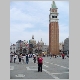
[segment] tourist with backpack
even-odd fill
[[[42,71],[43,59],[41,53],[38,58],[38,72],[41,71],[42,73]]]

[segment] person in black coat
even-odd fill
[[[28,54],[26,54],[26,63],[28,64],[29,61]]]

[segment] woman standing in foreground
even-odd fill
[[[38,72],[41,71],[42,73],[42,69],[43,61],[42,54],[40,54],[37,60],[38,60]]]

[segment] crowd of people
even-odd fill
[[[14,63],[12,62],[16,63],[15,62],[18,57],[19,63],[22,63],[23,65],[25,56],[26,57],[26,61],[27,65],[29,62],[29,58],[33,58],[35,64],[37,61],[38,67],[38,72],[40,72],[41,71],[42,73],[42,67],[43,61],[42,54],[37,55],[33,54],[25,54],[27,55],[23,54],[19,54],[13,53],[11,51],[10,56],[10,63]]]
[[[22,64],[24,63],[24,59],[26,58],[26,62],[28,65],[29,59],[30,58],[34,56],[31,54],[25,54],[19,53],[21,54],[17,54],[14,52],[15,53],[11,52],[10,55],[10,61],[11,63],[14,62],[14,64],[18,57],[19,63],[23,63]]]
[[[22,65],[25,61],[24,61],[26,57],[26,63],[27,65],[29,62],[29,58],[33,58],[35,64],[37,61],[38,67],[38,72],[41,71],[42,72],[43,58],[44,57],[46,56],[42,54],[42,53],[37,55],[33,54],[25,54],[19,53],[21,54],[12,53],[11,51],[10,56],[10,63],[14,62],[14,64],[16,60],[18,60],[19,64],[22,63]],[[53,57],[57,58],[58,56],[53,54],[54,55],[45,55],[48,56],[46,57],[51,56],[50,59]],[[65,55],[63,53],[59,56],[61,57],[62,57],[63,60],[65,57]],[[17,59],[17,58],[18,58],[19,59]]]

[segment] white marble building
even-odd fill
[[[13,52],[14,53],[15,52],[16,54],[16,45],[14,44],[10,46],[10,53]]]

